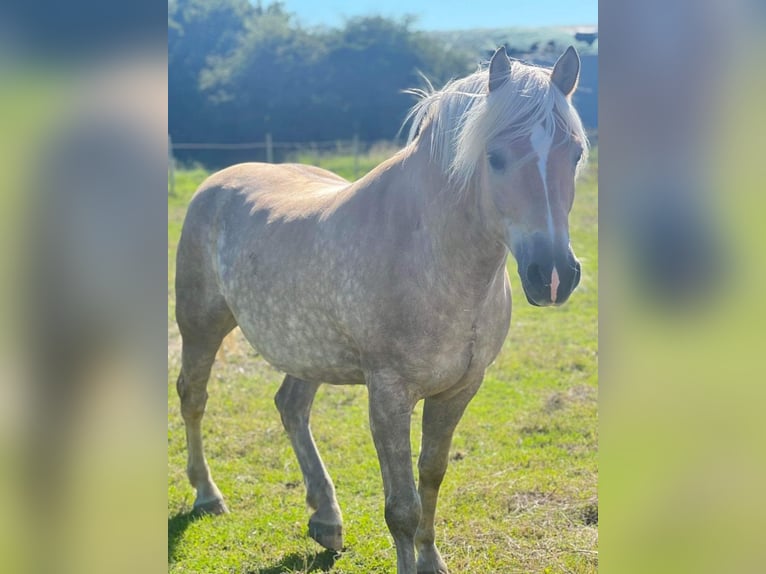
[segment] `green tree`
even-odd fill
[[[333,89],[332,99],[338,108],[339,119],[350,131],[351,125],[356,126],[362,139],[394,138],[407,109],[412,105],[411,97],[403,94],[401,90],[422,84],[419,72],[424,74],[438,86],[452,76],[462,75],[467,71],[465,55],[445,52],[435,42],[421,32],[412,31],[413,18],[407,17],[397,20],[375,16],[350,19],[344,27],[329,38],[330,48],[327,57]]]
[[[363,140],[393,139],[413,99],[401,90],[422,84],[417,72],[422,72],[437,85],[470,71],[470,58],[456,50],[443,50],[440,40],[412,29],[413,18],[394,19],[367,17],[350,19],[340,30],[302,29],[281,2],[251,5],[247,0],[171,0],[169,15],[169,130],[175,140],[232,142],[262,140],[267,132],[277,141],[305,141],[349,139],[356,133]],[[257,154],[250,153],[223,155],[186,154],[186,158],[214,165],[257,158]]]
[[[306,122],[311,121],[310,104],[323,91],[317,70],[325,50],[321,35],[307,32],[293,23],[292,15],[285,11],[282,4],[276,3],[257,10],[248,21],[237,50],[225,57],[216,58],[213,66],[203,73],[201,86],[220,107],[220,112],[228,117],[221,120],[229,134],[236,139],[262,138],[265,132],[272,132],[277,139],[306,139]]]
[[[171,134],[178,139],[193,140],[210,138],[210,130],[216,131],[214,108],[201,83],[201,78],[209,71],[209,67],[220,59],[232,53],[238,48],[247,23],[256,10],[247,0],[170,0],[168,19],[168,76],[169,128]]]

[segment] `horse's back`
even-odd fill
[[[319,215],[330,208],[337,201],[339,193],[349,186],[349,182],[338,175],[318,167],[298,164],[283,164],[246,163],[235,165],[215,173],[205,180],[196,193],[190,206],[190,211],[196,202],[207,203],[209,195],[213,197],[212,202],[217,204],[228,199],[233,195],[239,196],[241,202],[247,206],[250,213],[262,211],[266,214],[268,221],[302,219]]]

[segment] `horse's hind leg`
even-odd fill
[[[319,385],[287,375],[275,397],[275,402],[281,416],[283,425],[289,436],[303,474],[304,481],[307,491],[307,503],[314,511],[309,521],[309,535],[326,549],[341,550],[343,546],[342,533],[342,516],[336,498],[334,486],[319,455],[309,427],[310,412],[314,397]]]
[[[187,475],[196,492],[194,511],[200,513],[220,514],[228,512],[221,493],[213,481],[203,450],[201,424],[208,396],[207,385],[212,366],[217,352],[224,337],[237,325],[226,304],[221,300],[215,305],[208,306],[204,313],[198,308],[186,309],[179,305],[177,310],[182,339],[182,366],[177,383],[177,389],[181,402],[181,409],[186,429],[188,457]]]

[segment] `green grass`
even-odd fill
[[[354,156],[350,154],[318,152],[305,152],[298,153],[288,159],[292,162],[315,165],[331,171],[351,181],[370,171],[379,164],[393,155],[398,150],[386,142],[382,142],[373,146],[365,153],[360,153],[355,160]]]
[[[583,280],[568,304],[560,308],[535,309],[525,302],[512,260],[509,265],[515,298],[511,330],[500,356],[489,369],[482,388],[468,408],[453,441],[451,461],[437,508],[437,543],[453,573],[593,573],[597,571],[597,179],[597,155],[593,153],[591,164],[578,185],[578,194],[570,221],[573,246],[583,263]],[[395,550],[383,517],[382,483],[368,424],[365,387],[323,387],[317,394],[311,428],[333,480],[344,515],[346,549],[337,557],[322,549],[306,535],[308,515],[300,471],[272,400],[283,376],[262,361],[236,331],[224,342],[209,385],[210,398],[204,424],[206,451],[212,472],[227,501],[231,515],[193,519],[189,517],[194,494],[185,476],[185,436],[174,386],[179,364],[179,341],[173,317],[172,283],[175,249],[186,204],[205,173],[199,170],[177,173],[176,194],[169,198],[169,285],[168,560],[170,572],[302,573],[328,571],[339,574],[395,572]],[[352,158],[324,158],[323,167],[353,167]],[[420,404],[413,419],[413,450],[418,453]]]

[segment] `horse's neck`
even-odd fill
[[[451,271],[458,269],[468,282],[486,286],[506,260],[507,250],[499,239],[492,217],[494,213],[490,206],[485,205],[479,189],[454,190],[440,168],[431,161],[429,148],[415,145],[411,153],[403,160],[411,163],[411,167],[398,173],[408,173],[409,180],[406,185],[411,193],[422,195],[418,205],[422,212],[423,223],[427,227],[432,253],[437,263],[446,267]]]

